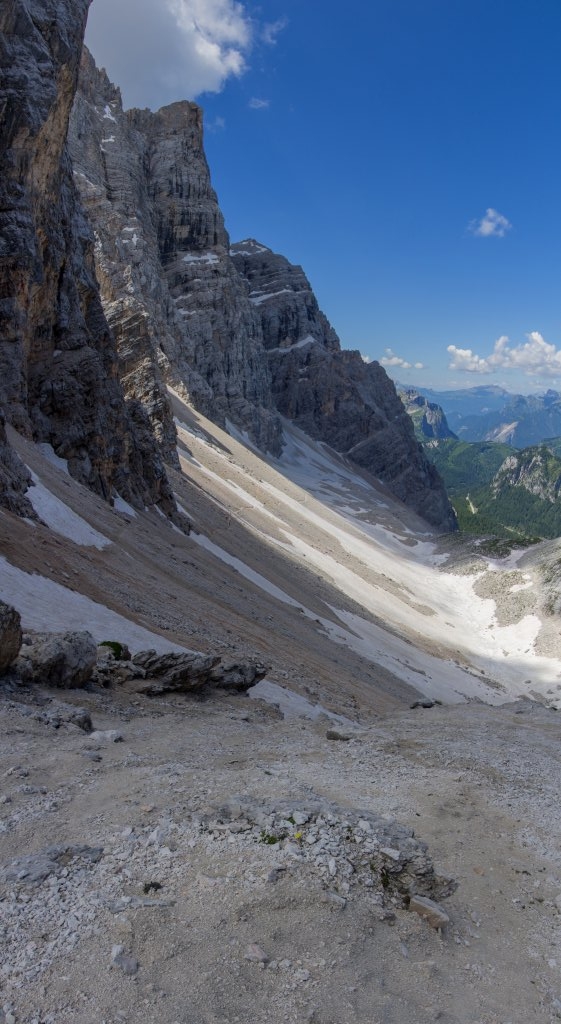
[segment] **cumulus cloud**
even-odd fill
[[[261,99],[254,97],[252,97],[249,102],[248,106],[252,109],[257,110],[267,109],[269,106],[269,100]]]
[[[480,237],[504,237],[507,232],[513,227],[506,217],[493,208],[487,208],[485,216],[479,220],[472,220],[468,226],[471,233]]]
[[[405,370],[412,369],[420,370],[424,369],[424,364],[420,362],[417,362],[413,364],[402,358],[394,354],[391,348],[385,348],[385,354],[380,361],[381,365],[388,367],[398,367]]]
[[[539,332],[535,331],[526,335],[528,341],[511,347],[508,337],[502,336],[496,341],[492,353],[484,357],[479,356],[470,349],[462,349],[450,344],[447,349],[450,356],[449,369],[473,373],[491,373],[500,369],[517,370],[531,377],[549,377],[561,375],[561,349],[557,349],[555,345],[548,343]]]
[[[181,98],[192,99],[204,92],[219,92],[228,78],[241,76],[247,68],[247,59],[254,40],[254,26],[244,4],[230,0],[104,0],[94,0],[90,12],[86,41],[96,60],[122,88],[126,106],[148,106],[153,109]]]

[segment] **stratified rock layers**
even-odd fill
[[[127,408],[119,379],[115,346],[102,309],[93,265],[93,237],[74,186],[66,142],[68,122],[75,92],[88,0],[12,0],[0,9],[0,91],[3,124],[0,145],[0,402],[8,422],[27,435],[51,443],[75,477],[107,498],[115,490],[137,505],[158,501],[167,512],[173,510],[173,501],[161,459],[140,407]]]
[[[438,473],[427,459],[415,438],[413,426],[387,374],[377,362],[365,363],[359,352],[342,350],[337,335],[320,309],[303,270],[253,239],[232,245],[231,253],[240,273],[248,283],[250,300],[260,314],[264,345],[268,353],[274,399],[278,410],[312,436],[323,441],[384,481],[397,496],[435,527],[449,530],[456,528],[455,516]]]
[[[358,353],[341,351],[338,337],[320,310],[303,271],[256,242],[230,247],[203,150],[201,110],[190,102],[175,103],[157,112],[122,109],[120,94],[84,51],[78,94],[75,98],[88,0],[12,0],[0,13],[4,129],[0,149],[0,315],[0,402],[8,423],[37,440],[49,442],[75,477],[109,499],[116,491],[136,506],[156,502],[170,515],[175,511],[164,462],[177,465],[175,430],[165,386],[170,381],[202,411],[224,426],[231,421],[265,452],[281,454],[282,434],[279,412],[381,478],[395,494],[439,529],[454,528],[454,518],[438,475],[424,457],[391,382],[377,364],[366,365]],[[2,435],[0,476],[5,504],[18,511],[27,481]],[[66,138],[72,110],[69,143],[74,169],[74,179]]]
[[[118,343],[123,384],[127,395],[138,400],[150,419],[166,458],[173,461],[174,433],[163,385],[164,378],[184,391],[199,410],[223,425],[228,418],[247,432],[260,447],[277,455],[280,451],[281,426],[272,402],[269,371],[262,345],[259,319],[247,298],[247,290],[228,256],[229,242],[203,150],[202,111],[192,102],[175,103],[155,113],[148,110],[123,111],[120,93],[94,63],[86,49],[83,56],[80,83],[71,121],[70,141],[76,181],[96,232],[96,265],[105,311]]]

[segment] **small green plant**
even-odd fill
[[[279,837],[271,833],[269,833],[264,830],[262,830],[260,834],[259,841],[264,844],[269,845],[276,845],[279,841]]]
[[[387,868],[383,867],[380,873],[380,878],[383,889],[388,889],[390,885],[390,876]]]
[[[98,646],[108,647],[112,652],[116,660],[130,660],[130,653],[127,646],[117,641],[102,641]]]

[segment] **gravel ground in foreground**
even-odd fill
[[[548,1024],[561,1018],[561,860],[559,800],[559,715],[527,702],[495,708],[474,704],[407,711],[349,729],[345,739],[328,739],[329,721],[283,720],[275,710],[242,696],[131,702],[124,692],[74,693],[63,697],[90,710],[96,729],[122,732],[122,742],[92,738],[73,724],[52,727],[54,694],[6,694],[1,703],[0,812],[0,1020],[44,1024],[272,1022],[447,1024]],[[450,921],[438,930],[407,907],[401,883],[413,880],[413,887],[435,897]],[[450,896],[450,876],[459,884]]]

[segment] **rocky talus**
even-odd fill
[[[253,239],[232,245],[231,255],[240,273],[248,283],[250,300],[260,314],[264,345],[269,358],[274,398],[278,409],[314,438],[320,439],[384,481],[396,495],[434,526],[449,530],[455,529],[455,516],[438,473],[426,458],[415,437],[413,426],[387,374],[377,362],[366,363],[357,351],[342,350],[337,335],[320,309],[303,270]]]
[[[123,110],[120,94],[85,50],[71,122],[70,141],[76,182],[96,232],[96,265],[104,307],[118,344],[124,393],[140,402],[151,422],[166,460],[175,461],[175,434],[162,381],[174,383],[199,409],[223,425],[227,418],[246,431],[262,449],[280,453],[280,424],[272,402],[269,371],[262,346],[259,319],[247,299],[247,290],[228,257],[229,240],[211,181],[202,142],[202,111],[194,103],[180,102],[157,111]]]
[[[115,346],[100,301],[93,260],[93,236],[75,189],[67,147],[68,120],[74,97],[87,10],[88,0],[12,0],[0,9],[0,93],[3,123],[0,147],[0,315],[0,402],[8,422],[34,439],[51,443],[75,477],[108,499],[115,490],[138,506],[158,500],[167,513],[173,510],[173,501],[163,466],[140,407],[126,405],[118,375]]]

